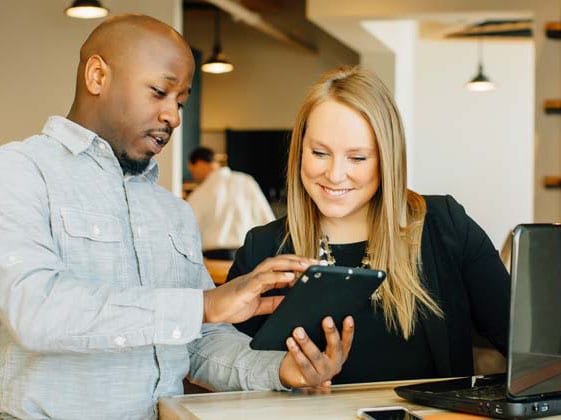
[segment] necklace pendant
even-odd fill
[[[361,268],[370,268],[370,258],[368,254],[366,253],[363,257],[361,261]]]
[[[329,239],[327,235],[322,235],[319,242],[319,257],[320,261],[325,261],[327,265],[331,266],[335,265],[335,259],[331,253],[331,249],[329,245]]]

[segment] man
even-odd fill
[[[221,167],[217,161],[213,150],[205,147],[198,147],[191,153],[188,166],[193,178],[201,184],[189,195],[188,200],[193,210],[201,233],[203,254],[206,258],[233,260],[237,249],[243,244],[247,232],[255,226],[267,224],[275,218],[270,206],[257,183],[250,175],[234,171],[227,167]]]
[[[328,346],[322,353],[299,328],[287,341],[289,352],[251,352],[247,338],[221,322],[234,322],[274,310],[279,301],[259,298],[260,293],[278,284],[285,285],[312,262],[296,257],[270,259],[251,273],[215,289],[202,263],[199,235],[189,206],[157,185],[158,167],[153,157],[162,150],[180,121],[178,112],[188,98],[194,66],[190,49],[178,32],[148,16],[124,15],[107,20],[95,29],[81,48],[74,101],[67,118],[51,116],[40,135],[0,148],[0,413],[0,417],[76,419],[154,419],[159,396],[182,393],[182,377],[220,389],[279,389],[296,386],[326,386],[345,360],[352,340],[352,320],[343,326],[342,340],[330,319],[323,320]]]
[[[189,157],[188,168],[194,181],[200,184],[211,174],[220,169],[220,164],[216,159],[215,153],[211,148],[201,146],[196,148],[191,152]]]

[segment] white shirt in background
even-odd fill
[[[189,195],[188,200],[194,211],[202,236],[202,250],[229,249],[238,249],[243,243],[247,232],[255,226],[266,224],[276,219],[269,204],[256,181],[250,175],[232,170],[227,167],[222,167],[211,174]]]

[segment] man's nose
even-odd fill
[[[180,113],[179,109],[176,103],[173,103],[173,105],[166,106],[166,107],[160,114],[160,121],[166,123],[173,129],[179,126],[181,120]]]

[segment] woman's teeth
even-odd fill
[[[331,189],[327,187],[323,186],[323,190],[332,196],[337,197],[341,196],[347,193],[351,189],[336,189],[338,190]]]

